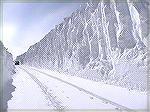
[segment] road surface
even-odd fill
[[[73,83],[72,77],[71,76],[65,76],[69,79],[66,80],[62,75],[62,77],[56,76],[58,75],[54,73],[56,72],[47,73],[31,67],[21,66],[16,66],[17,72],[13,77],[14,82],[13,83],[14,86],[16,86],[16,90],[13,94],[13,98],[8,102],[8,105],[9,109],[54,109],[64,111],[68,109],[99,109],[112,110],[121,111],[119,110],[128,111],[134,111],[131,109],[121,104],[115,102],[110,99],[103,97],[92,90],[88,90],[87,87],[82,86],[81,88],[78,83]],[[84,85],[84,80],[80,83]],[[69,78],[67,77],[71,77],[72,78]]]

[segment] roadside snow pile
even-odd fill
[[[130,90],[135,90],[146,91],[147,89],[147,79],[148,75],[147,70],[147,62],[145,61],[138,61],[138,58],[137,60],[123,61],[120,60],[113,65],[115,66],[105,66],[105,68],[101,65],[103,67],[99,68],[100,66],[97,65],[102,64],[102,62],[96,62],[89,65],[90,70],[88,68],[81,71],[76,74],[78,76],[92,80],[98,81],[102,81],[107,84],[120,86],[123,87],[128,88]],[[107,71],[108,72],[109,72],[109,68],[113,68],[108,75]]]
[[[7,106],[7,101],[11,99],[12,95],[11,93],[13,92],[15,88],[12,84],[13,80],[12,81],[12,76],[15,72],[14,69],[15,71],[15,66],[13,65],[13,61],[12,54],[8,52],[6,48],[4,47],[2,42],[0,40],[0,69],[1,73],[0,78],[2,82],[0,85],[1,85],[0,90],[1,88],[0,92],[1,96],[0,94],[1,99],[0,100],[1,100],[0,103],[0,109],[2,109],[2,111],[7,111],[8,105]]]
[[[53,29],[39,42],[31,46],[30,47],[27,52],[15,58],[23,64],[42,68],[46,68],[62,72],[66,72],[89,79],[105,81],[107,83],[117,85],[131,89],[135,89],[143,91],[147,91],[147,59],[148,55],[147,52],[148,44],[147,46],[148,28],[148,2],[141,0],[126,2],[128,1],[120,2],[118,0],[114,2],[103,1],[95,2],[89,2],[78,10],[72,13],[71,17],[64,18],[64,21],[58,25]]]

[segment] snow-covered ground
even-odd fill
[[[16,88],[15,92],[12,93],[13,97],[8,103],[8,109],[58,109],[59,107],[67,109],[113,109],[118,108],[118,105],[126,108],[135,109],[146,109],[147,107],[147,96],[145,92],[135,91],[136,90],[129,91],[128,89],[105,84],[101,82],[97,82],[80,78],[78,77],[64,74],[53,71],[41,69],[25,66],[18,66],[17,68],[18,72],[14,75],[13,80],[14,80],[13,84]]]
[[[21,69],[20,70],[17,66],[16,70],[17,68],[17,72],[13,77],[13,85],[16,87],[15,92],[12,93],[13,96],[11,100],[8,101],[8,109],[42,109],[51,108],[46,105],[46,100],[44,94],[38,86],[30,77],[26,72]]]

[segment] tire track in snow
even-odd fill
[[[26,69],[19,67],[19,68],[23,70],[28,74],[29,74],[29,75],[36,83],[42,90],[45,94],[47,98],[52,104],[52,107],[53,105],[56,109],[57,110],[60,112],[64,112],[65,107],[62,105],[61,106],[61,102],[56,99],[55,96],[54,96],[46,90],[49,89],[42,83],[33,75],[26,70]]]
[[[100,96],[96,94],[84,89],[73,84],[63,80],[59,78],[46,73],[36,69],[32,68],[29,68],[43,74],[47,76],[62,82],[74,87],[81,91],[82,91],[90,95],[94,96],[94,97],[99,99],[105,102],[106,103],[108,103],[112,105],[117,107],[119,110],[124,111],[131,112],[135,112],[135,110],[129,108],[119,104],[107,99]]]

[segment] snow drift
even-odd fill
[[[15,88],[12,84],[12,76],[15,72],[15,67],[13,63],[13,61],[12,54],[8,52],[6,48],[3,45],[1,41],[0,42],[0,69],[1,73],[0,77],[2,78],[0,78],[2,82],[0,85],[1,86],[0,89],[0,108],[2,112],[7,111],[8,105],[7,106],[7,101],[11,99],[12,95],[11,93],[13,92]]]
[[[104,81],[105,83],[112,84],[124,87],[143,91],[147,91],[147,49],[148,27],[148,2],[145,0],[138,0],[135,2],[128,1],[121,2],[120,0],[116,0],[113,2],[109,0],[105,1],[93,2],[90,1],[79,9],[72,13],[71,17],[66,17],[63,22],[58,25],[47,34],[42,40],[35,44],[30,47],[27,52],[19,56],[15,59],[19,61],[23,64],[32,66],[37,67],[46,68],[62,72],[66,72],[70,74],[74,74],[81,77],[93,80],[100,81]]]

